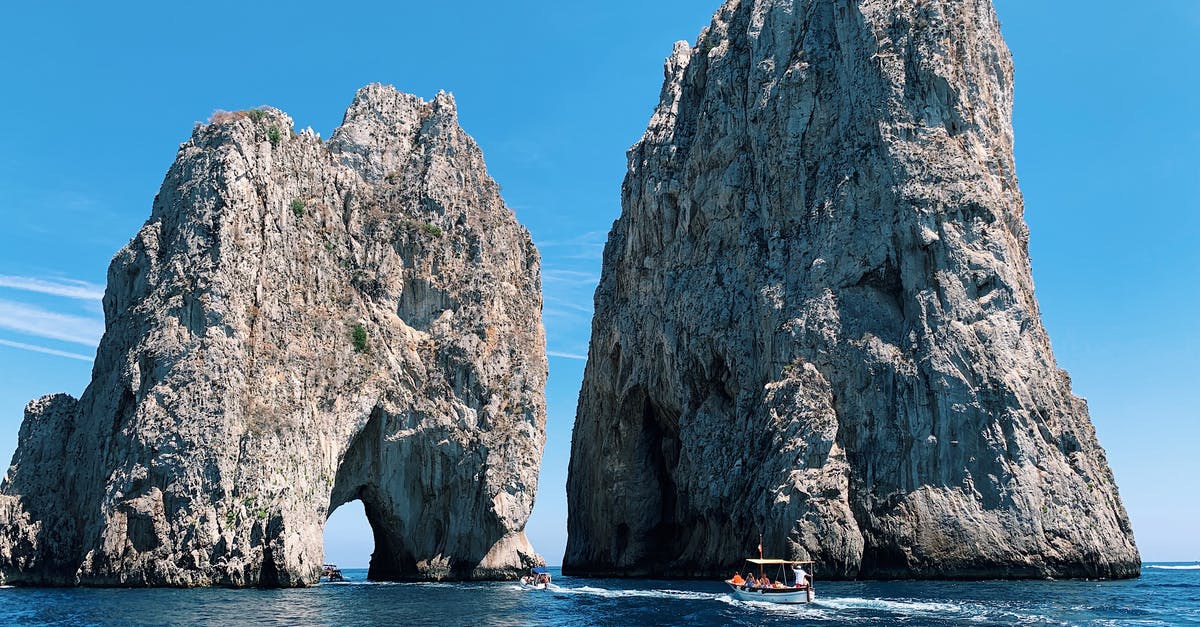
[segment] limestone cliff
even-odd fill
[[[619,575],[710,575],[737,567],[764,534],[766,553],[815,559],[819,577],[1128,577],[1141,568],[1131,528],[1083,400],[1072,395],[1070,377],[1056,365],[1034,296],[1023,211],[1011,150],[1012,64],[989,0],[727,0],[693,47],[680,41],[667,61],[661,101],[643,138],[630,152],[621,213],[608,240],[575,430],[568,485],[569,537],[564,572]]]
[[[327,515],[344,502],[361,498],[376,539],[369,575],[374,579],[507,578],[540,561],[525,537],[544,440],[546,367],[538,254],[487,174],[479,147],[458,125],[454,100],[441,93],[431,103],[377,84],[359,90],[342,123],[327,143],[309,131],[294,133],[292,119],[272,108],[216,115],[181,146],[143,229],[112,261],[104,303],[106,326],[89,386],[78,401],[61,394],[29,404],[13,462],[0,489],[0,578],[11,584],[303,586],[316,582],[323,559],[322,534]]]

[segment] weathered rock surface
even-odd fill
[[[507,578],[541,561],[525,538],[544,441],[546,361],[537,252],[487,174],[479,147],[458,125],[454,100],[446,94],[427,102],[378,84],[360,89],[341,126],[326,144],[310,131],[293,134],[291,118],[272,109],[218,115],[182,145],[143,229],[112,261],[104,303],[106,331],[97,354],[92,383],[78,401],[62,394],[30,403],[14,458],[0,491],[0,575],[7,584],[300,586],[317,582],[323,558],[322,531],[329,513],[347,501],[361,498],[376,539],[369,575],[374,579]]]
[[[680,41],[668,61],[661,101],[642,140],[630,151],[621,215],[608,240],[575,430],[568,486],[569,538],[563,572],[614,575],[726,575],[754,550],[761,532],[767,554],[816,559],[819,577],[1128,577],[1141,568],[1132,531],[1084,401],[1072,395],[1069,376],[1057,367],[1034,297],[1023,212],[1011,148],[1012,64],[989,0],[727,0],[693,48]]]

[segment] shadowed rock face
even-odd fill
[[[62,394],[30,403],[14,458],[0,491],[0,579],[26,584],[300,586],[316,583],[323,559],[322,534],[327,515],[346,501],[362,499],[377,541],[369,572],[374,579],[506,578],[541,562],[522,531],[532,507],[544,439],[546,371],[538,257],[528,234],[504,205],[473,140],[459,128],[453,98],[442,94],[430,102],[373,84],[359,91],[341,126],[326,144],[309,131],[293,134],[291,118],[273,109],[215,116],[182,145],[143,229],[112,261],[104,303],[106,326],[89,387],[78,401]]]
[[[693,48],[680,41],[668,61],[661,101],[642,140],[630,152],[621,213],[607,244],[574,436],[568,485],[569,537],[563,572],[576,574],[698,576],[732,572],[764,536],[766,554],[815,559],[820,577],[1129,577],[1141,568],[1130,525],[1083,400],[1072,395],[1069,376],[1057,368],[1035,299],[1011,145],[1012,63],[988,0],[728,0]]]

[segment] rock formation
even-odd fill
[[[91,384],[79,400],[60,394],[30,403],[0,497],[0,576],[9,584],[302,586],[317,582],[323,559],[322,534],[327,515],[344,502],[361,498],[375,538],[371,579],[509,578],[540,561],[525,537],[544,440],[546,367],[538,256],[529,236],[506,208],[473,140],[458,125],[454,99],[441,93],[431,102],[373,84],[359,91],[340,126],[326,143],[309,130],[296,134],[289,116],[270,108],[215,115],[182,145],[142,230],[112,261],[104,303],[106,331],[99,347]]]
[[[1135,577],[1140,567],[1131,528],[1083,400],[1072,395],[1070,377],[1056,365],[1034,296],[1023,211],[1011,152],[1012,64],[989,0],[727,0],[693,47],[681,41],[667,61],[661,100],[640,143],[630,151],[622,208],[607,245],[573,443],[568,489],[569,537],[563,572],[578,574],[696,576],[732,572],[763,538],[767,555],[815,559],[818,578]]]

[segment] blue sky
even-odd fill
[[[719,0],[614,1],[593,4],[542,2],[360,3],[337,10],[301,2],[278,7],[217,1],[193,8],[163,4],[9,3],[0,9],[4,96],[0,103],[0,457],[10,457],[26,401],[59,390],[79,395],[89,380],[91,356],[102,328],[99,300],[110,258],[141,226],[179,143],[214,110],[274,105],[328,137],[358,86],[379,81],[427,98],[444,88],[458,99],[461,123],[481,144],[491,173],[542,251],[550,366],[548,443],[529,537],[551,563],[559,563],[565,543],[565,482],[571,430],[604,239],[618,212],[626,149],[641,135],[659,95],[663,60],[677,39],[694,40]],[[1094,422],[1118,480],[1146,560],[1200,560],[1200,489],[1194,449],[1200,440],[1200,296],[1200,117],[1200,2],[1159,0],[1150,9],[1119,2],[996,0],[1016,66],[1016,146],[1038,296],[1059,363],[1073,375],[1076,393],[1089,399]],[[329,558],[349,566],[364,565],[372,548],[364,517],[350,503],[333,516],[327,536]]]

